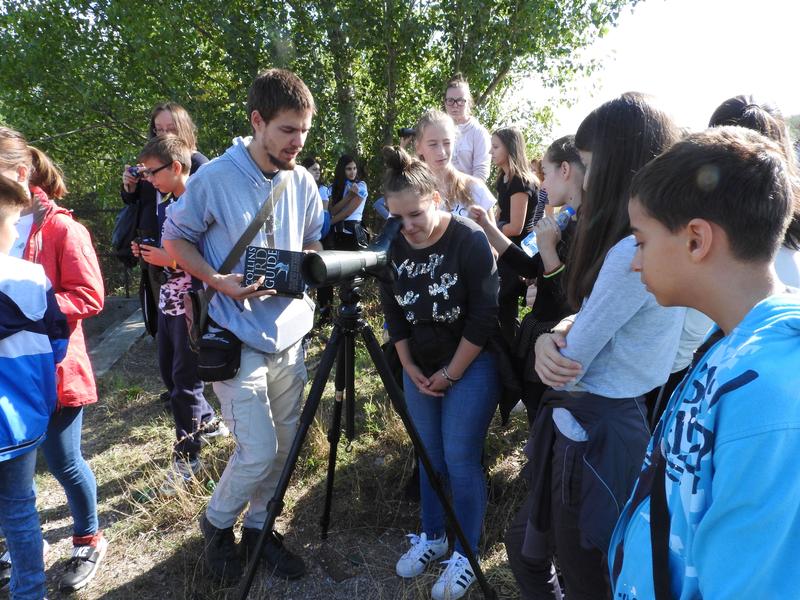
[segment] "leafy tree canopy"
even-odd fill
[[[115,206],[123,163],[132,162],[145,141],[148,114],[155,102],[173,100],[187,107],[199,128],[199,149],[211,157],[223,152],[234,136],[249,132],[244,107],[247,87],[258,71],[271,65],[293,69],[308,83],[320,108],[307,144],[307,153],[321,156],[330,173],[338,154],[346,148],[368,158],[374,187],[379,168],[375,158],[381,145],[391,142],[396,127],[413,124],[423,108],[440,105],[445,81],[457,70],[469,78],[480,118],[489,126],[498,121],[520,78],[537,72],[550,86],[561,86],[594,66],[578,59],[581,52],[615,23],[623,7],[638,0],[337,0],[288,0],[284,2],[177,0],[168,3],[125,0],[31,0],[0,2],[0,119],[23,133],[62,164],[72,186],[72,203],[87,198],[98,205]],[[514,122],[541,123],[550,119],[550,111],[529,109],[526,114],[514,115]]]

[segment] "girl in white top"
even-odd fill
[[[473,100],[468,83],[459,72],[447,84],[444,101],[446,112],[452,119],[457,127],[458,134],[453,155],[453,164],[456,169],[467,174],[478,178],[485,182],[488,178],[491,164],[490,154],[491,140],[489,133],[471,114]]]
[[[452,163],[454,142],[457,136],[454,122],[447,114],[435,109],[429,109],[423,113],[416,126],[416,153],[429,167],[439,182],[438,190],[449,212],[468,218],[470,205],[479,205],[492,215],[496,200],[482,179],[468,175],[457,170]]]

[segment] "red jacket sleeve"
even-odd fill
[[[97,257],[88,231],[84,226],[70,218],[59,218],[62,238],[61,243],[57,246],[60,250],[59,257],[59,282],[54,284],[57,290],[56,297],[60,309],[69,321],[81,320],[98,314],[104,306],[104,285]]]

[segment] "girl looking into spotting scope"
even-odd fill
[[[386,167],[384,186],[387,207],[393,216],[403,221],[402,235],[393,244],[389,255],[397,276],[395,282],[381,284],[381,297],[388,329],[403,368],[403,382],[408,411],[435,468],[452,495],[453,509],[476,556],[487,500],[487,484],[481,463],[481,454],[488,427],[498,401],[500,383],[495,355],[486,349],[491,337],[497,335],[497,272],[491,249],[479,225],[444,210],[436,178],[428,166],[398,148],[384,148]],[[443,508],[424,470],[420,478],[422,533],[410,536],[411,548],[397,561],[397,575],[408,578],[419,576],[432,561],[445,555],[448,549]],[[458,541],[454,552],[432,590],[433,599],[460,598],[476,578]]]

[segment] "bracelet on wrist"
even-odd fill
[[[442,376],[452,385],[461,379],[461,377],[457,378],[454,378],[450,376],[447,370],[447,367],[443,367],[441,371]]]
[[[543,274],[544,279],[545,278],[550,278],[560,273],[565,269],[565,265],[563,263],[557,267],[549,272]]]

